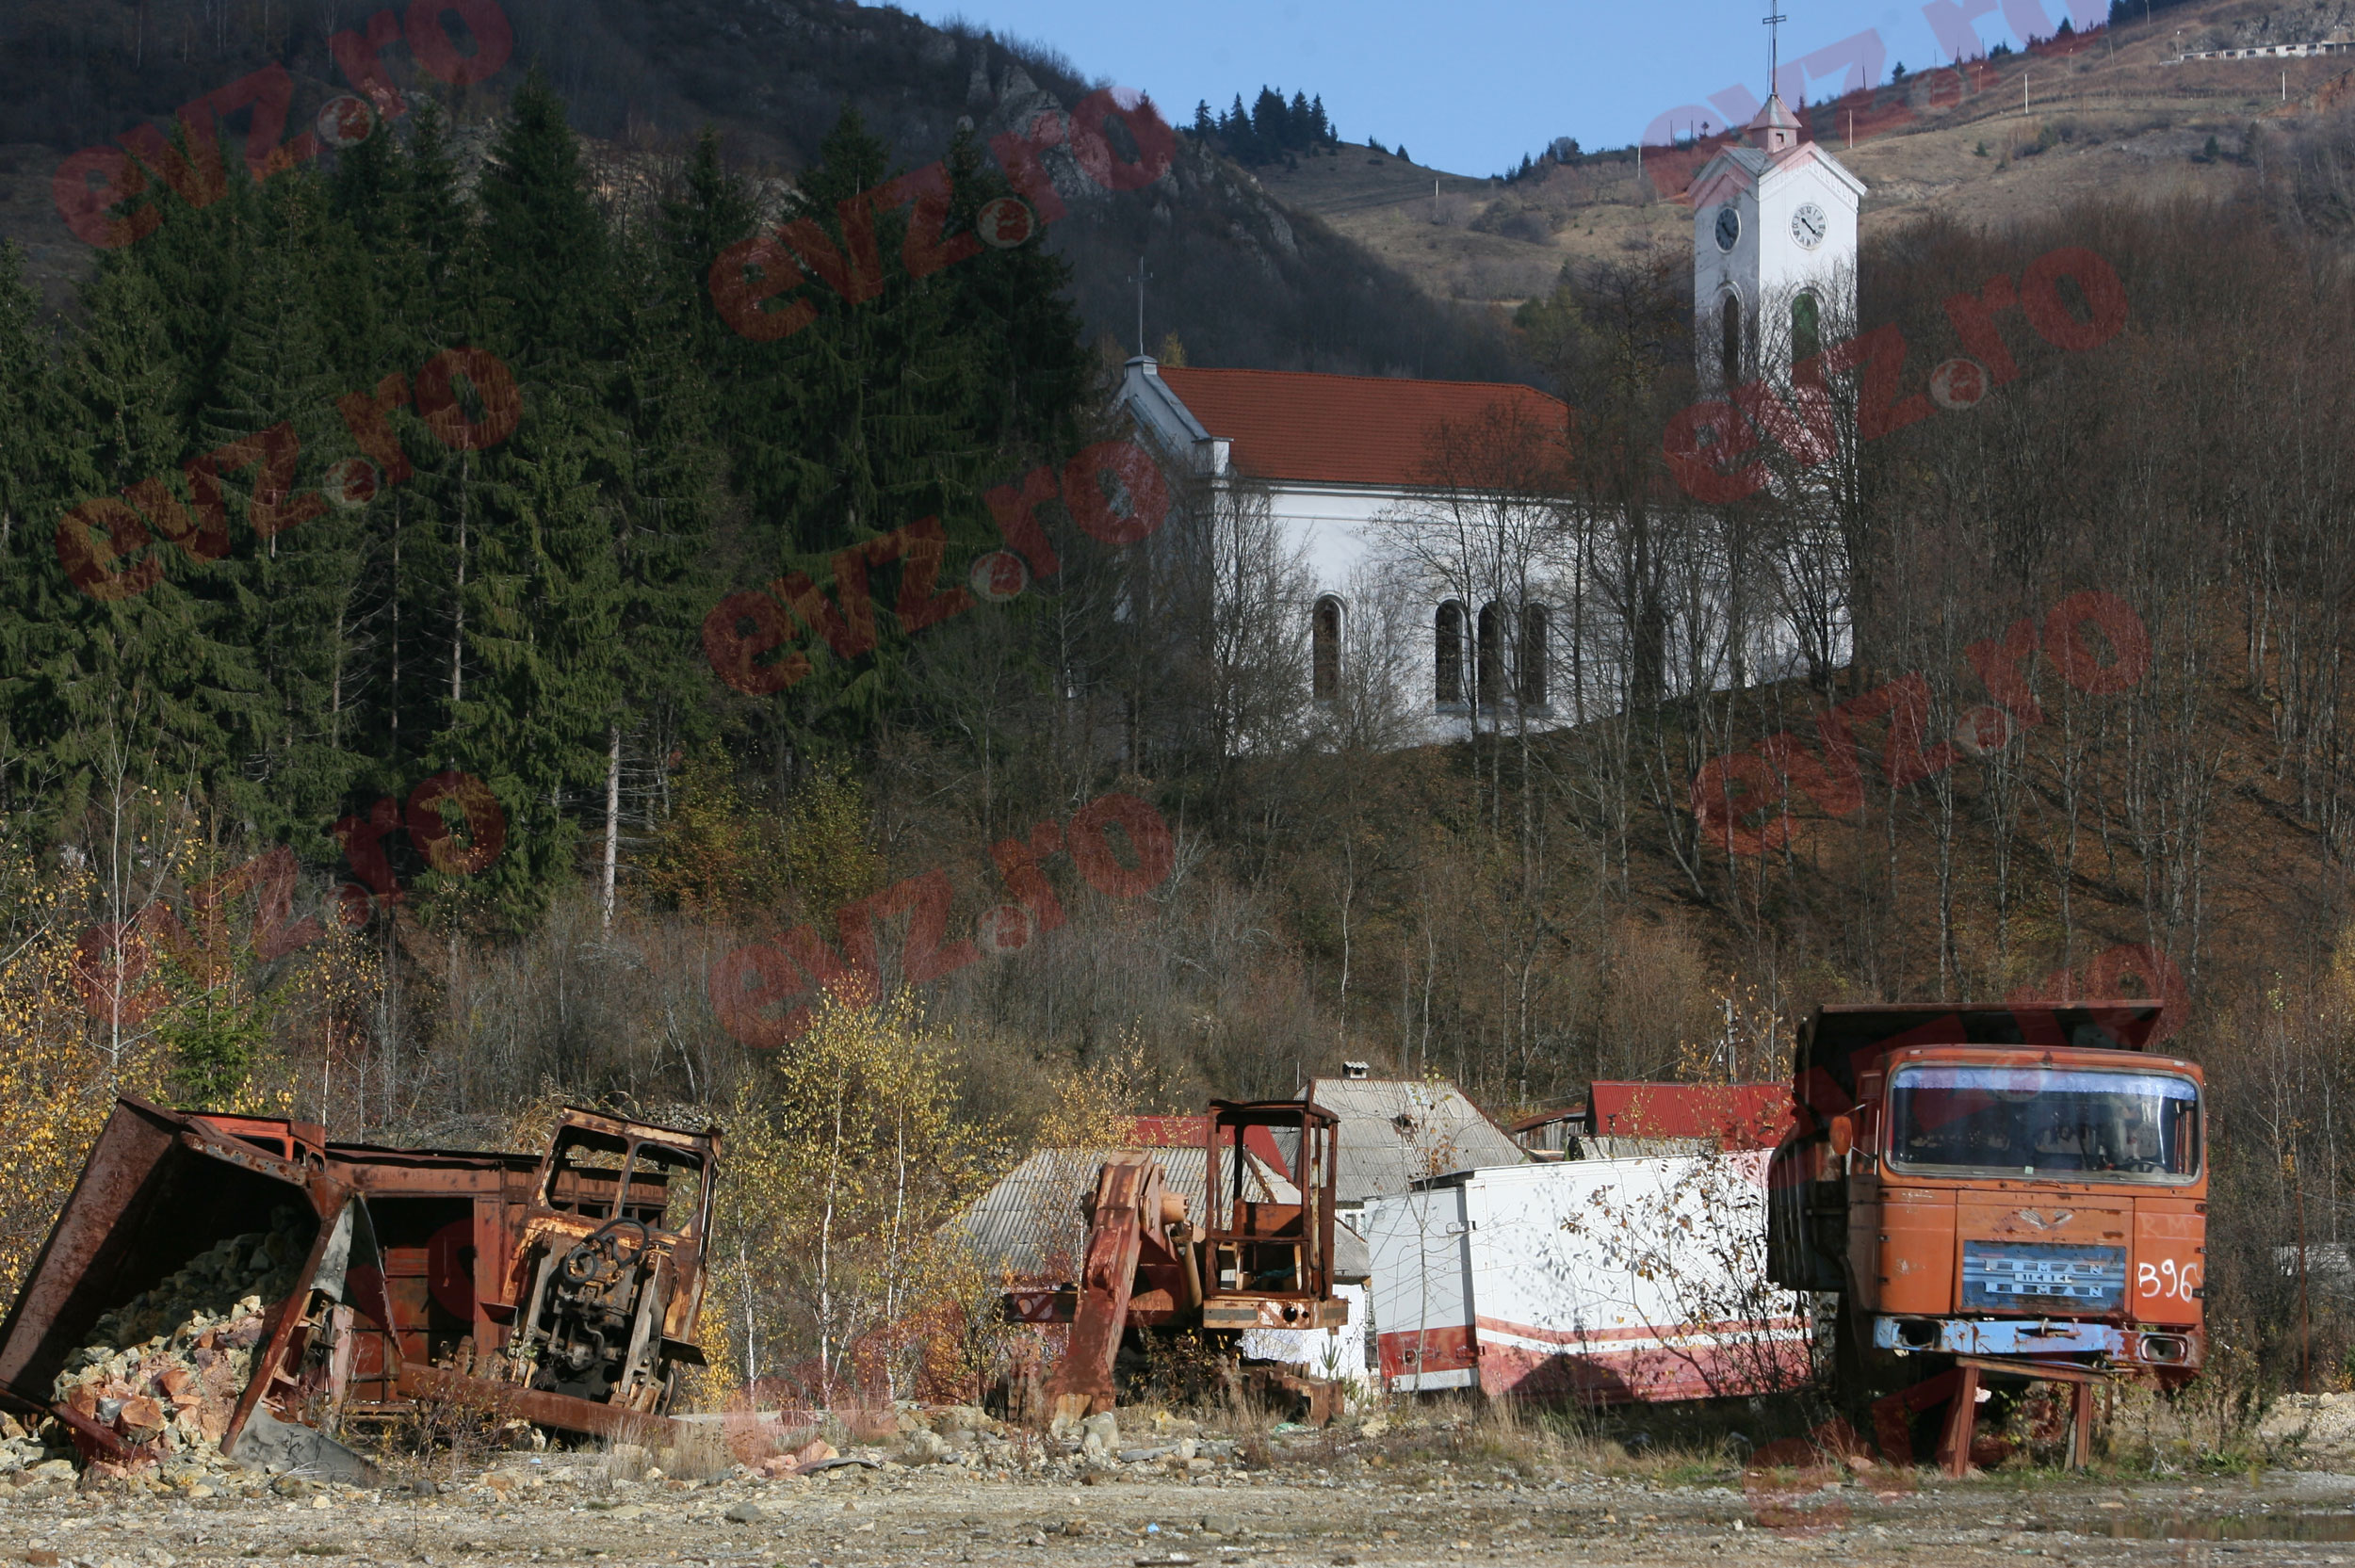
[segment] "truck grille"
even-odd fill
[[[1966,1307],[2006,1309],[2060,1307],[2076,1310],[2112,1311],[2122,1305],[2126,1275],[2125,1250],[2120,1247],[1965,1241],[1962,1304]]]

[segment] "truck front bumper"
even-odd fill
[[[1874,1317],[1872,1339],[1876,1348],[1900,1354],[1941,1352],[1993,1357],[2099,1357],[2109,1361],[2158,1367],[2189,1367],[2199,1364],[2199,1339],[2184,1331],[2145,1331],[2101,1323],[2031,1318],[2001,1319]]]

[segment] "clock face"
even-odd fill
[[[1737,209],[1730,204],[1718,209],[1714,231],[1715,240],[1721,251],[1730,251],[1738,240],[1741,230],[1741,219]]]
[[[1822,208],[1811,201],[1801,205],[1795,213],[1792,221],[1793,235],[1803,248],[1812,250],[1820,244],[1827,230],[1827,218]]]

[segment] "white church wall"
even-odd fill
[[[1402,491],[1353,486],[1315,486],[1285,481],[1271,486],[1270,503],[1275,516],[1295,545],[1303,551],[1318,592],[1342,594],[1355,574],[1373,558],[1374,550],[1369,528],[1385,509],[1398,504]]]
[[[1253,551],[1284,562],[1284,640],[1305,685],[1311,677],[1314,606],[1328,594],[1342,605],[1340,699],[1305,704],[1301,721],[1308,729],[1372,747],[1440,744],[1493,733],[1549,733],[1622,712],[1632,697],[1630,641],[1610,603],[1611,553],[1616,548],[1608,522],[1587,525],[1590,578],[1581,581],[1577,541],[1549,508],[1534,505],[1520,521],[1529,556],[1517,569],[1548,616],[1544,707],[1520,710],[1519,638],[1505,632],[1502,703],[1477,704],[1477,616],[1482,606],[1506,596],[1471,586],[1499,574],[1445,558],[1445,539],[1454,531],[1437,496],[1380,488],[1275,484],[1252,488],[1271,535]],[[1662,603],[1660,663],[1668,698],[1727,690],[1737,673],[1725,619],[1733,595],[1730,569],[1713,513],[1655,516],[1656,543],[1670,546]],[[1847,658],[1845,606],[1836,584],[1803,581],[1795,574],[1821,563],[1819,552],[1798,550],[1754,559],[1742,599],[1748,606],[1739,662],[1745,685],[1810,675]],[[1450,600],[1465,606],[1460,668],[1465,702],[1441,703],[1437,695],[1437,612]],[[1811,660],[1792,606],[1827,622],[1827,648]]]

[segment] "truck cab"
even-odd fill
[[[1778,1284],[1839,1296],[1839,1372],[1872,1386],[1903,1359],[1923,1354],[2184,1382],[2201,1366],[2207,1181],[2202,1076],[2197,1064],[2148,1048],[2161,1034],[2159,1003],[2124,1001],[1994,1009],[1925,1006],[1824,1007],[1802,1033],[1795,1067],[1801,1124],[1778,1149],[1769,1172],[1769,1269]]]

